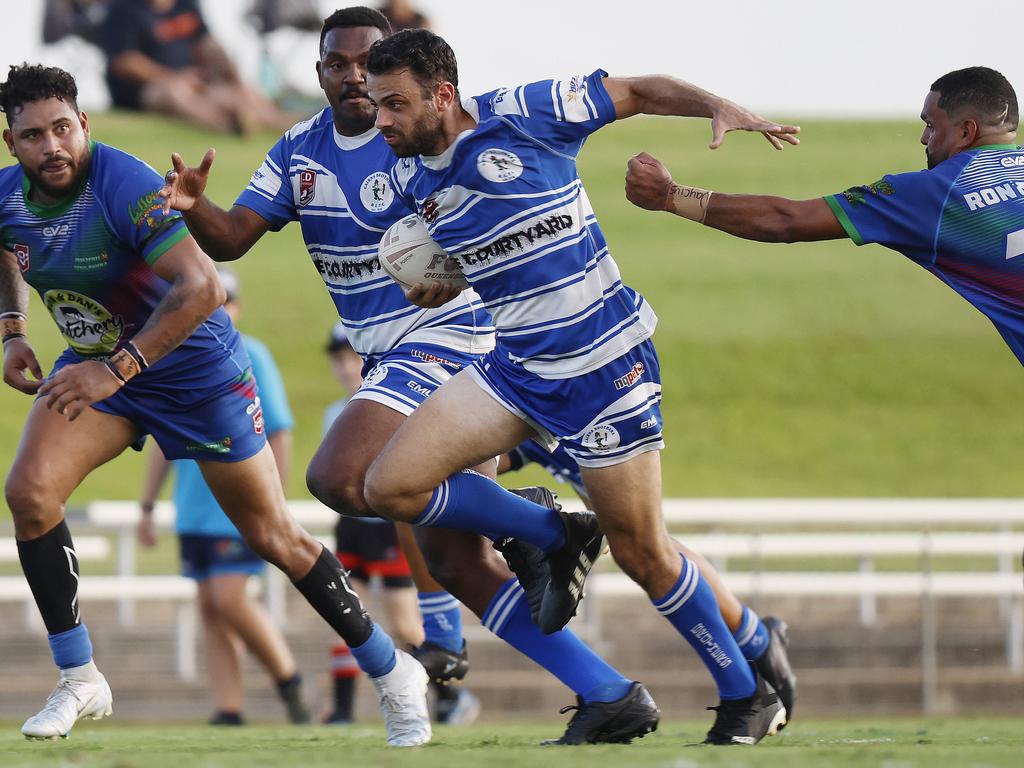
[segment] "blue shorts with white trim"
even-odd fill
[[[350,400],[368,400],[380,403],[408,417],[433,391],[446,381],[473,362],[478,357],[435,345],[413,343],[398,346],[388,352],[368,359],[363,368],[364,377],[362,385]]]
[[[643,452],[662,449],[664,445],[662,431],[660,367],[653,343],[648,339],[600,368],[580,376],[564,379],[544,379],[509,360],[499,347],[474,363],[469,370],[481,387],[506,408],[534,428],[540,442],[553,452],[560,442],[569,455],[582,467],[600,467],[621,463]]]

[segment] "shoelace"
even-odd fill
[[[580,704],[570,705],[562,707],[559,711],[560,714],[565,714],[571,711],[576,712],[568,723],[566,733],[563,737],[574,734],[578,731],[583,730],[588,714],[588,710]]]
[[[76,692],[72,680],[61,680],[48,697],[46,703],[43,708],[37,715],[37,717],[56,714],[60,708],[62,692],[65,692],[74,698],[82,708],[85,704]]]

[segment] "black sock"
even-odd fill
[[[209,725],[222,726],[240,726],[245,724],[240,712],[233,712],[217,710],[208,722]]]
[[[301,691],[301,687],[302,679],[300,674],[296,672],[289,678],[282,680],[276,681],[276,686],[279,696],[282,700],[287,702],[297,699]]]
[[[353,676],[346,677],[333,677],[334,707],[333,717],[343,720],[353,721],[353,705],[357,678]]]
[[[317,612],[338,634],[351,647],[358,647],[367,641],[373,629],[373,625],[358,595],[350,584],[347,573],[335,556],[327,548],[323,548],[319,557],[308,574],[294,583],[296,587]]]
[[[38,538],[17,542],[19,558],[25,575],[49,635],[54,635],[68,631],[78,626],[80,617],[78,599],[79,563],[67,523],[63,520],[52,529]]]

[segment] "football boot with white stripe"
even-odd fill
[[[716,712],[716,718],[703,743],[713,745],[754,745],[766,736],[775,735],[781,725],[786,722],[786,711],[774,689],[767,683],[763,677],[755,672],[756,686],[754,694],[747,698],[736,700],[722,700],[718,706],[707,708]]]

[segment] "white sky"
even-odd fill
[[[916,117],[929,84],[943,72],[979,63],[1001,70],[1024,96],[1024,57],[1021,52],[1022,0],[990,0],[973,16],[965,3],[948,0],[729,0],[725,2],[678,0],[421,0],[419,6],[433,18],[435,30],[451,43],[459,59],[463,92],[474,93],[495,87],[602,67],[616,75],[663,72],[679,76],[770,115],[832,115]],[[68,46],[44,50],[38,39],[43,0],[5,0],[0,46],[7,63],[41,59],[72,69],[80,81],[85,107],[103,106],[102,63],[99,57]],[[201,0],[211,25],[253,79],[258,71],[258,40],[239,19],[252,0]],[[286,77],[316,87],[311,70],[316,56],[315,39],[282,41],[293,68]],[[341,5],[319,0],[325,13]]]

